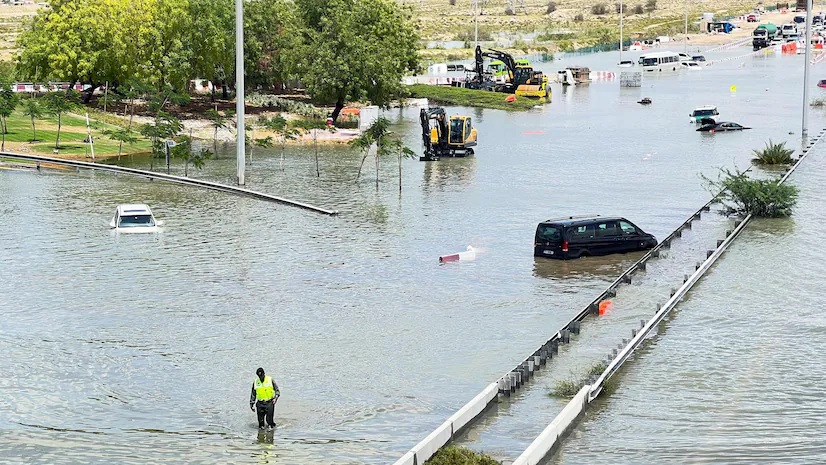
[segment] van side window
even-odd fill
[[[608,237],[617,236],[620,234],[617,226],[617,222],[613,221],[598,223],[596,229],[596,237]]]
[[[627,235],[636,234],[637,232],[636,228],[629,223],[625,221],[620,221],[619,223],[623,234]]]
[[[587,225],[576,226],[568,228],[568,235],[570,240],[573,241],[593,238],[595,233],[594,232],[594,224],[585,224]]]

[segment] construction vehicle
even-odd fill
[[[753,32],[753,50],[758,50],[769,46],[778,33],[778,28],[772,23],[760,24]]]
[[[466,82],[466,87],[474,89],[481,89],[514,94],[531,98],[536,98],[542,101],[550,101],[552,91],[548,85],[548,78],[540,71],[536,71],[529,65],[520,64],[508,53],[496,50],[482,51],[481,47],[477,46],[475,52],[475,66]],[[504,64],[506,71],[503,82],[497,80],[495,74],[484,70],[484,61],[485,57],[500,61]]]
[[[435,161],[443,157],[463,157],[474,153],[473,147],[477,145],[477,130],[472,127],[471,116],[447,116],[445,110],[441,107],[431,107],[426,109],[421,109],[420,116],[424,149],[424,155],[420,157],[420,161]]]

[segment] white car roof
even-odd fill
[[[143,214],[151,214],[151,211],[147,205],[143,204],[122,204],[117,207],[118,215]]]
[[[717,108],[716,106],[712,105],[704,105],[699,107],[698,107],[694,110],[716,110]]]

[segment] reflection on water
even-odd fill
[[[425,193],[431,190],[442,191],[446,189],[453,190],[457,187],[467,187],[473,183],[475,175],[477,160],[476,155],[459,158],[443,158],[439,161],[433,162],[424,162],[424,183]],[[492,155],[486,151],[484,155]]]
[[[550,279],[578,279],[594,277],[601,278],[615,278],[647,252],[633,252],[633,253],[602,256],[583,257],[578,259],[560,260],[537,257],[534,260],[533,272],[535,277]]]

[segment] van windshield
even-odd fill
[[[714,116],[718,114],[716,110],[712,109],[703,109],[701,110],[699,109],[694,111],[694,116]]]
[[[537,240],[551,242],[561,242],[561,233],[559,228],[552,225],[548,225],[540,224],[537,230]]]

